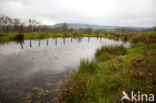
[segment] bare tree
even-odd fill
[[[24,27],[25,23],[23,22],[21,22],[19,26],[18,34],[19,33],[21,35],[23,35],[24,31]]]
[[[5,24],[6,22],[5,27],[5,33],[11,32],[10,31],[11,29],[12,19],[6,16],[5,19]]]
[[[13,19],[12,23],[13,27],[13,31],[18,32],[19,28],[19,26],[21,22],[19,19],[15,18],[16,19]]]
[[[61,28],[61,32],[66,33],[68,32],[69,26],[65,23],[63,23],[60,28]]]
[[[33,20],[32,19],[28,19],[28,21],[26,22],[28,26],[27,29],[27,30],[29,33],[32,32]]]
[[[84,33],[83,32],[83,28],[77,28],[79,29],[74,29],[72,33],[75,35],[80,34]]]
[[[86,28],[85,30],[84,28],[84,33],[88,34],[92,34],[93,30],[92,28]]]
[[[41,23],[37,21],[36,24],[37,28],[37,32],[40,32],[41,30]]]
[[[3,17],[0,17],[0,33],[3,33]]]
[[[98,36],[100,35],[98,34],[107,34],[105,30],[103,29],[97,29],[93,32]]]
[[[1,18],[0,16],[0,32],[3,33],[8,33],[11,29],[11,25],[12,19],[6,16],[2,16]]]

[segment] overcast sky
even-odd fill
[[[156,0],[0,0],[0,15],[4,15],[9,16],[15,18],[25,19],[30,18],[36,19],[40,21],[44,24],[54,24],[63,22],[72,23],[96,24],[100,25],[104,25],[125,26],[143,26],[147,27],[148,26],[152,26],[156,25]]]

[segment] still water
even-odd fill
[[[120,40],[117,41],[109,39],[102,38],[98,38],[90,37],[92,38],[85,37],[83,38],[52,38],[41,40],[25,40],[25,41],[21,43],[15,42],[11,42],[3,44],[0,44],[0,102],[13,103],[39,103],[40,101],[38,100],[45,101],[50,101],[56,96],[64,82],[66,77],[66,73],[72,71],[73,69],[77,69],[81,59],[85,58],[86,59],[88,58],[89,60],[93,59],[97,48],[99,48],[103,45],[109,46],[114,45],[124,45],[125,47],[129,47],[129,42],[123,42]]]

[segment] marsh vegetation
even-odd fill
[[[84,60],[81,61],[80,64],[78,71],[74,72],[70,75],[66,84],[62,91],[58,97],[55,101],[57,103],[62,103],[60,102],[69,103],[89,103],[93,102],[98,103],[106,103],[129,102],[127,101],[121,101],[122,93],[123,90],[130,94],[131,91],[137,92],[140,91],[143,93],[151,93],[156,94],[156,76],[156,43],[155,45],[156,39],[155,40],[156,35],[155,32],[145,32],[143,33],[123,34],[124,39],[126,35],[127,40],[131,41],[132,42],[132,46],[130,48],[126,48],[122,46],[103,46],[97,50],[95,54],[95,58],[92,61]]]
[[[96,29],[88,28],[74,28],[70,27],[65,23],[58,27],[51,28],[45,25],[44,25],[33,19],[29,19],[23,22],[19,19],[2,16],[4,17],[0,17],[0,102],[5,103],[49,103],[53,102],[60,103],[89,103],[93,102],[98,103],[104,103],[121,102],[122,92],[124,89],[128,94],[132,91],[141,91],[144,93],[156,93],[156,47],[156,32],[154,28],[150,31],[144,30],[140,32],[127,29],[128,28],[119,28],[115,30]],[[66,75],[67,71],[69,75]]]

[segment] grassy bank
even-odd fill
[[[107,35],[103,34],[95,35],[97,34],[79,34],[65,33],[45,33],[39,32],[41,33],[33,32],[31,33],[25,33],[23,34],[23,38],[26,40],[43,39],[53,37],[51,38],[60,37],[98,37],[96,36],[100,37],[111,38],[116,39],[118,38],[114,35],[108,34]],[[16,38],[17,34],[13,33],[7,33],[5,34],[1,34],[0,37],[0,42],[7,42],[16,40]]]
[[[51,38],[60,37],[100,37],[104,38],[119,39],[127,41],[127,40],[131,40],[135,41],[134,39],[136,39],[136,42],[140,37],[140,40],[142,40],[142,38],[145,38],[146,40],[145,36],[148,35],[149,35],[148,37],[152,38],[155,40],[156,31],[150,31],[148,32],[140,32],[124,33],[120,34],[116,33],[110,34],[112,33],[108,34],[83,34],[84,33],[80,34],[64,33],[42,33],[44,32],[37,33],[39,32],[25,33],[23,34],[23,38],[26,40],[43,39],[48,38],[53,37]],[[6,33],[4,34],[0,34],[0,42],[7,42],[11,41],[16,40],[16,38],[17,34],[15,33]],[[153,37],[154,34],[154,38]]]
[[[55,101],[57,103],[110,103],[127,102],[125,101],[121,101],[122,96],[123,96],[122,92],[123,90],[130,95],[130,91],[134,91],[136,94],[139,90],[141,93],[145,93],[150,94],[148,93],[156,94],[156,39],[154,35],[143,34],[143,36],[139,35],[141,34],[136,34],[132,36],[134,37],[127,35],[127,39],[133,42],[131,48],[127,49],[122,46],[108,47],[102,47],[98,49],[95,55],[95,59],[91,61],[86,60],[82,60],[79,67],[78,71],[73,72],[70,76],[69,74],[68,80],[64,88],[63,88],[61,93]]]

